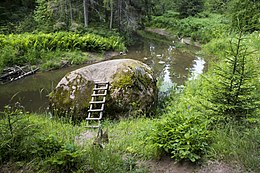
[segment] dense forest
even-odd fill
[[[204,56],[208,63],[208,71],[196,79],[186,81],[183,90],[179,90],[177,86],[173,86],[167,95],[159,100],[158,107],[153,117],[146,116],[145,112],[139,111],[135,117],[116,120],[103,120],[102,128],[109,130],[107,138],[98,140],[98,145],[93,145],[93,141],[82,143],[79,138],[86,130],[84,122],[75,121],[70,117],[60,117],[52,116],[47,112],[43,114],[26,112],[23,106],[18,103],[13,106],[7,104],[0,116],[0,172],[133,172],[157,172],[150,169],[152,165],[157,164],[166,157],[170,157],[176,168],[184,163],[188,163],[191,172],[218,172],[209,166],[220,165],[224,172],[258,172],[260,156],[259,150],[260,138],[259,134],[260,112],[260,6],[260,0],[97,0],[1,0],[0,5],[0,74],[4,74],[8,68],[16,66],[21,67],[27,65],[38,68],[42,71],[48,71],[64,67],[64,61],[70,65],[81,64],[103,55],[109,51],[125,53],[130,45],[134,45],[136,35],[142,31],[152,32],[159,29],[165,31],[167,36],[180,42],[188,38],[191,42],[200,44],[200,51],[196,53]],[[165,172],[175,170],[170,168],[164,168]]]

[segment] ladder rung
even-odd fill
[[[88,116],[86,119],[86,120],[88,123],[86,127],[91,128],[100,128],[101,124],[100,125],[100,121],[102,118],[103,114],[105,105],[104,105],[106,100],[106,96],[109,88],[109,82],[103,82],[95,81],[95,87],[93,88],[93,92],[91,100],[89,103],[90,103],[90,107],[88,111]],[[96,105],[93,104],[102,104],[101,108],[95,109],[92,108]],[[103,100],[99,99],[96,98],[96,101],[94,97],[100,97],[98,96],[103,96]],[[95,114],[99,113],[99,117]],[[95,122],[93,121],[98,121],[98,124],[97,126],[97,122]],[[92,122],[93,123],[89,124],[91,120]],[[100,90],[101,92],[101,93],[99,92]],[[103,89],[103,93],[102,91]]]
[[[104,99],[103,101],[91,101],[88,103],[93,104],[104,104],[105,103]]]
[[[103,112],[105,110],[101,109],[92,109],[88,110],[88,112]]]
[[[86,118],[86,120],[101,120],[102,117],[98,117],[100,118]]]
[[[93,94],[91,95],[92,97],[105,96],[108,94],[104,93],[102,94]]]
[[[106,87],[103,87],[99,88],[93,88],[93,91],[105,90],[109,89]]]
[[[108,82],[102,82],[96,81],[95,84],[105,84],[103,85],[110,83]]]

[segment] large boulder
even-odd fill
[[[151,114],[154,110],[157,99],[157,92],[156,81],[154,77],[152,69],[147,65],[139,61],[128,59],[120,59],[116,60],[111,60],[87,66],[68,73],[58,84],[55,90],[50,95],[50,107],[54,114],[65,116],[72,116],[75,118],[82,118],[86,117],[89,106],[89,102],[91,99],[92,90],[94,86],[94,81],[107,81],[110,83],[105,110],[105,116],[109,116],[109,118],[117,118],[120,116],[133,116],[137,114]]]

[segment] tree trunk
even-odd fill
[[[68,0],[66,0],[65,3],[65,17],[66,27],[68,30],[69,26],[69,22],[68,9]]]
[[[122,0],[118,0],[118,28],[121,33],[121,29],[122,15]]]
[[[71,19],[70,23],[72,23],[73,19],[72,5],[72,4],[71,0],[69,0],[70,12],[70,21]]]
[[[89,4],[90,6],[89,0],[83,0],[84,14],[84,26],[87,27],[88,27],[89,21]]]
[[[112,30],[113,20],[113,0],[110,0],[110,11],[111,9],[110,14],[110,25],[109,26],[110,30]]]

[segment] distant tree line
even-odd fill
[[[231,20],[233,28],[238,26],[244,30],[252,32],[260,29],[260,0],[162,0],[158,1],[154,0],[11,0],[13,1],[3,0],[0,3],[0,32],[20,32],[36,30],[52,32],[58,30],[76,30],[81,27],[98,26],[109,28],[110,30],[115,29],[121,32],[126,32],[136,30],[144,27],[145,21],[150,20],[150,15],[160,15],[164,13],[168,10],[173,10],[179,13],[179,18],[185,18],[191,16],[196,16],[202,12],[226,14]]]
[[[153,2],[149,0],[76,0],[18,0],[11,2],[7,0],[2,1],[4,2],[0,2],[0,7],[1,11],[0,16],[1,17],[0,22],[1,26],[10,24],[11,23],[16,24],[20,21],[25,20],[31,15],[30,20],[34,21],[38,30],[49,31],[75,29],[80,26],[84,27],[93,26],[105,26],[111,30],[116,29],[120,31],[135,30],[144,27],[144,21],[146,17],[152,14]]]

